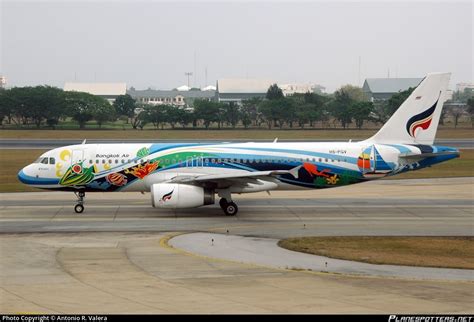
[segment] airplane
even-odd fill
[[[220,198],[219,205],[227,216],[237,215],[238,207],[232,198],[232,194],[238,194],[277,190],[318,189],[330,188],[359,183],[420,169],[458,157],[461,153],[455,148],[433,145],[451,73],[430,73],[420,83],[412,93],[376,134],[365,140],[357,142],[279,142],[217,143],[95,144],[82,144],[65,146],[48,151],[18,173],[18,178],[22,183],[41,189],[73,191],[78,196],[74,211],[81,214],[84,210],[84,200],[86,192],[150,192],[152,206],[156,208],[190,208],[215,204],[216,195]]]

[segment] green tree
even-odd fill
[[[311,114],[314,106],[311,104],[304,103],[302,104],[297,104],[295,108],[295,116],[298,123],[301,128],[304,128],[305,124],[309,123],[311,119]]]
[[[267,91],[266,95],[266,99],[271,100],[275,100],[280,99],[284,97],[282,90],[279,88],[277,84],[272,84]]]
[[[117,97],[113,104],[115,110],[118,115],[122,115],[127,117],[127,122],[128,124],[130,118],[131,120],[134,116],[134,111],[136,107],[136,101],[128,94],[124,94],[126,95],[121,95]]]
[[[204,125],[207,130],[212,122],[221,122],[220,110],[222,105],[219,103],[201,99],[194,101],[194,116],[196,120],[202,120]]]
[[[169,123],[171,125],[172,129],[174,129],[176,124],[179,123],[181,117],[180,112],[181,109],[175,106],[171,105],[160,105],[161,109],[163,110],[164,118],[165,122]]]
[[[141,116],[142,120],[146,123],[151,123],[155,126],[154,127],[158,129],[160,125],[164,122],[165,122],[165,118],[164,111],[161,106],[148,105],[144,107],[143,116]]]
[[[194,118],[192,110],[184,108],[179,108],[181,109],[178,109],[179,120],[178,123],[181,124],[182,127],[185,128],[187,124],[192,123]]]
[[[466,110],[466,106],[462,106],[462,105],[460,106],[453,106],[449,109],[449,113],[451,114],[454,119],[454,126],[456,129],[459,123],[459,119],[467,112]]]
[[[150,105],[143,103],[136,103],[133,116],[131,119],[131,124],[133,129],[137,129],[138,128],[143,129],[143,128],[148,122],[146,112],[146,108]]]
[[[451,100],[449,101],[453,102],[466,103],[469,99],[474,97],[474,89],[470,88],[465,88],[464,91],[457,91],[453,93],[453,96]]]
[[[65,99],[68,112],[68,115],[79,124],[80,129],[84,129],[87,122],[93,119],[98,115],[97,112],[101,110],[101,106],[104,104],[109,104],[106,100],[102,98],[88,93],[80,92],[74,92],[65,92]]]
[[[14,109],[14,101],[12,98],[11,90],[1,90],[0,93],[0,125],[2,125],[5,118],[7,118],[7,119],[10,124],[11,120],[12,112]]]
[[[42,102],[42,106],[45,111],[42,117],[46,121],[47,125],[54,128],[59,122],[59,118],[66,116],[67,112],[65,98],[63,90],[53,87],[46,86],[42,87],[37,87],[38,90],[37,95],[43,98],[37,102]],[[37,120],[40,124],[43,120]],[[38,128],[40,126],[37,124]]]
[[[232,102],[231,102],[227,104],[224,104],[224,117],[225,121],[231,124],[232,128],[235,128],[241,117],[241,112],[239,107],[236,103]]]
[[[276,105],[276,112],[279,120],[279,124],[280,128],[282,128],[284,123],[288,124],[291,128],[293,127],[293,123],[296,119],[295,114],[295,106],[294,102],[290,99],[286,98],[282,98],[276,101],[280,104]]]
[[[102,127],[103,123],[116,120],[116,114],[114,106],[112,106],[109,102],[104,99],[100,99],[102,100],[97,100],[96,105],[93,111],[93,119],[96,120],[96,121],[100,128]]]
[[[310,104],[311,108],[309,115],[310,121],[310,125],[312,128],[315,122],[319,121],[323,122],[328,120],[329,116],[329,112],[327,110],[327,103],[330,99],[326,96],[315,93],[308,93],[310,92],[304,94],[305,103]]]
[[[415,89],[417,87],[412,87],[404,91],[392,95],[390,99],[386,101],[385,108],[385,120],[388,120],[393,114],[402,104],[411,94]]]
[[[31,121],[38,127],[40,127],[43,121],[50,119],[57,119],[63,114],[64,106],[63,91],[57,88],[46,86],[37,86],[35,87],[30,87],[14,88],[2,92],[2,98],[0,103],[3,116],[6,116],[10,118],[14,117],[17,121],[17,125],[21,123],[27,125]]]
[[[139,129],[143,130],[144,126],[148,123],[148,116],[145,110],[141,109],[133,115],[135,116],[132,119],[132,125],[134,129],[140,128]]]
[[[267,123],[268,129],[271,129],[274,122],[275,122],[273,112],[273,102],[269,100],[265,100],[261,101],[258,107],[259,112],[262,116],[265,123]]]
[[[368,101],[368,98],[361,87],[359,87],[351,85],[344,85],[339,89],[344,91],[353,101],[360,102]]]
[[[242,122],[243,124],[246,128],[252,124],[252,121],[255,126],[260,126],[260,124],[264,122],[264,121],[260,112],[259,111],[258,107],[262,100],[262,99],[258,97],[254,97],[247,100],[243,100],[241,109],[242,115]]]
[[[351,106],[354,102],[350,97],[348,93],[346,93],[343,89],[339,89],[341,90],[336,91],[334,96],[334,100],[330,103],[331,109],[331,113],[338,122],[339,120],[344,130],[351,122],[352,124]]]
[[[18,125],[22,124],[27,125],[31,114],[30,107],[29,99],[27,98],[31,96],[31,87],[27,87],[19,88],[21,87],[16,87],[8,90],[7,95],[5,102],[10,108],[9,112],[11,113],[12,121]]]
[[[471,126],[474,126],[474,97],[467,99],[467,111],[471,119]]]
[[[295,118],[301,128],[304,128],[305,125],[309,123],[310,127],[313,127],[315,121],[322,121],[327,119],[327,113],[325,109],[325,103],[327,100],[324,96],[314,93],[308,92],[304,94],[294,94],[288,97],[287,98],[293,101],[295,110]]]
[[[285,98],[280,98],[282,99],[265,100],[260,103],[259,108],[259,112],[261,112],[269,129],[273,126],[279,126],[281,129],[286,121],[291,127],[291,122],[295,119],[295,106],[291,99]]]
[[[374,108],[373,103],[371,102],[366,102],[360,101],[358,102],[354,102],[350,107],[350,112],[353,118],[358,129],[361,129],[363,125],[364,121],[366,121],[371,120],[371,116],[373,112]]]

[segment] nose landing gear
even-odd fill
[[[74,192],[77,197],[77,203],[74,208],[75,212],[78,213],[82,213],[84,210],[84,205],[83,207],[85,195],[85,191],[76,191]]]

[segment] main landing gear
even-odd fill
[[[233,216],[237,214],[238,210],[238,206],[233,202],[228,202],[226,198],[221,198],[219,202],[220,207],[223,209],[224,213],[228,216]]]
[[[84,205],[85,191],[74,191],[74,192],[77,197],[77,203],[74,208],[75,212],[78,213],[82,213],[84,210]]]

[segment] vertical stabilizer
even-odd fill
[[[434,141],[450,77],[450,73],[431,73],[426,76],[412,93],[402,104],[392,116],[374,136],[367,140],[368,142],[379,143],[392,143],[423,144],[432,145]]]

